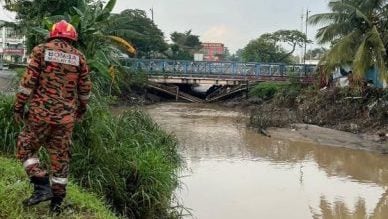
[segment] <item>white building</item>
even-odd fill
[[[3,62],[12,62],[16,63],[25,62],[26,60],[26,46],[25,44],[26,40],[25,36],[21,36],[21,35],[16,33],[16,32],[13,28],[7,27],[4,27],[0,28],[0,61]],[[0,25],[2,25],[6,22],[0,20]]]

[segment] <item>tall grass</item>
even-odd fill
[[[169,214],[170,205],[172,201],[172,194],[178,183],[177,171],[180,165],[180,158],[177,152],[175,139],[164,132],[145,114],[141,110],[135,109],[129,110],[118,116],[112,116],[104,98],[99,98],[92,101],[91,106],[83,122],[76,125],[73,136],[71,174],[72,180],[85,188],[102,196],[115,208],[116,212],[131,218],[168,218],[174,214]],[[14,149],[17,134],[19,129],[12,120],[12,106],[13,98],[0,96],[0,111],[1,115],[0,126],[0,133],[2,137],[0,141],[0,150],[8,154],[14,154]]]
[[[21,127],[16,124],[13,119],[13,102],[14,98],[12,96],[4,95],[0,94],[0,150],[4,153],[9,154],[13,154],[15,151],[15,149],[17,137],[21,129]]]

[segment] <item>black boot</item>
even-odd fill
[[[62,211],[61,205],[63,201],[63,198],[61,197],[55,196],[51,199],[50,208],[50,213],[56,216],[58,216]]]
[[[24,206],[30,206],[38,204],[41,202],[50,200],[53,196],[49,180],[49,177],[31,177],[31,182],[34,186],[34,190],[32,196],[29,198],[23,201]]]

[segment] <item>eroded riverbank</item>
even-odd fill
[[[178,194],[186,207],[191,208],[195,218],[205,219],[224,218],[340,218],[366,218],[388,218],[387,194],[388,182],[388,157],[375,153],[370,153],[365,151],[321,145],[297,137],[283,136],[282,131],[273,131],[271,138],[265,137],[246,127],[246,115],[238,111],[213,106],[178,103],[164,103],[146,107],[150,115],[166,130],[176,135],[180,143],[180,152],[185,158],[187,165],[187,170],[181,173],[183,185]],[[293,135],[297,131],[285,130]]]

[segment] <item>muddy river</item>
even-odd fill
[[[180,145],[180,151],[186,162],[186,168],[181,174],[182,185],[177,194],[183,205],[191,210],[194,218],[205,219],[251,219],[261,218],[265,219],[344,218],[388,218],[388,156],[357,150],[339,148],[294,141],[290,141],[279,136],[268,138],[256,133],[245,126],[245,115],[237,111],[205,105],[196,105],[181,103],[164,103],[147,107],[148,113],[167,131],[173,133],[178,138]]]

